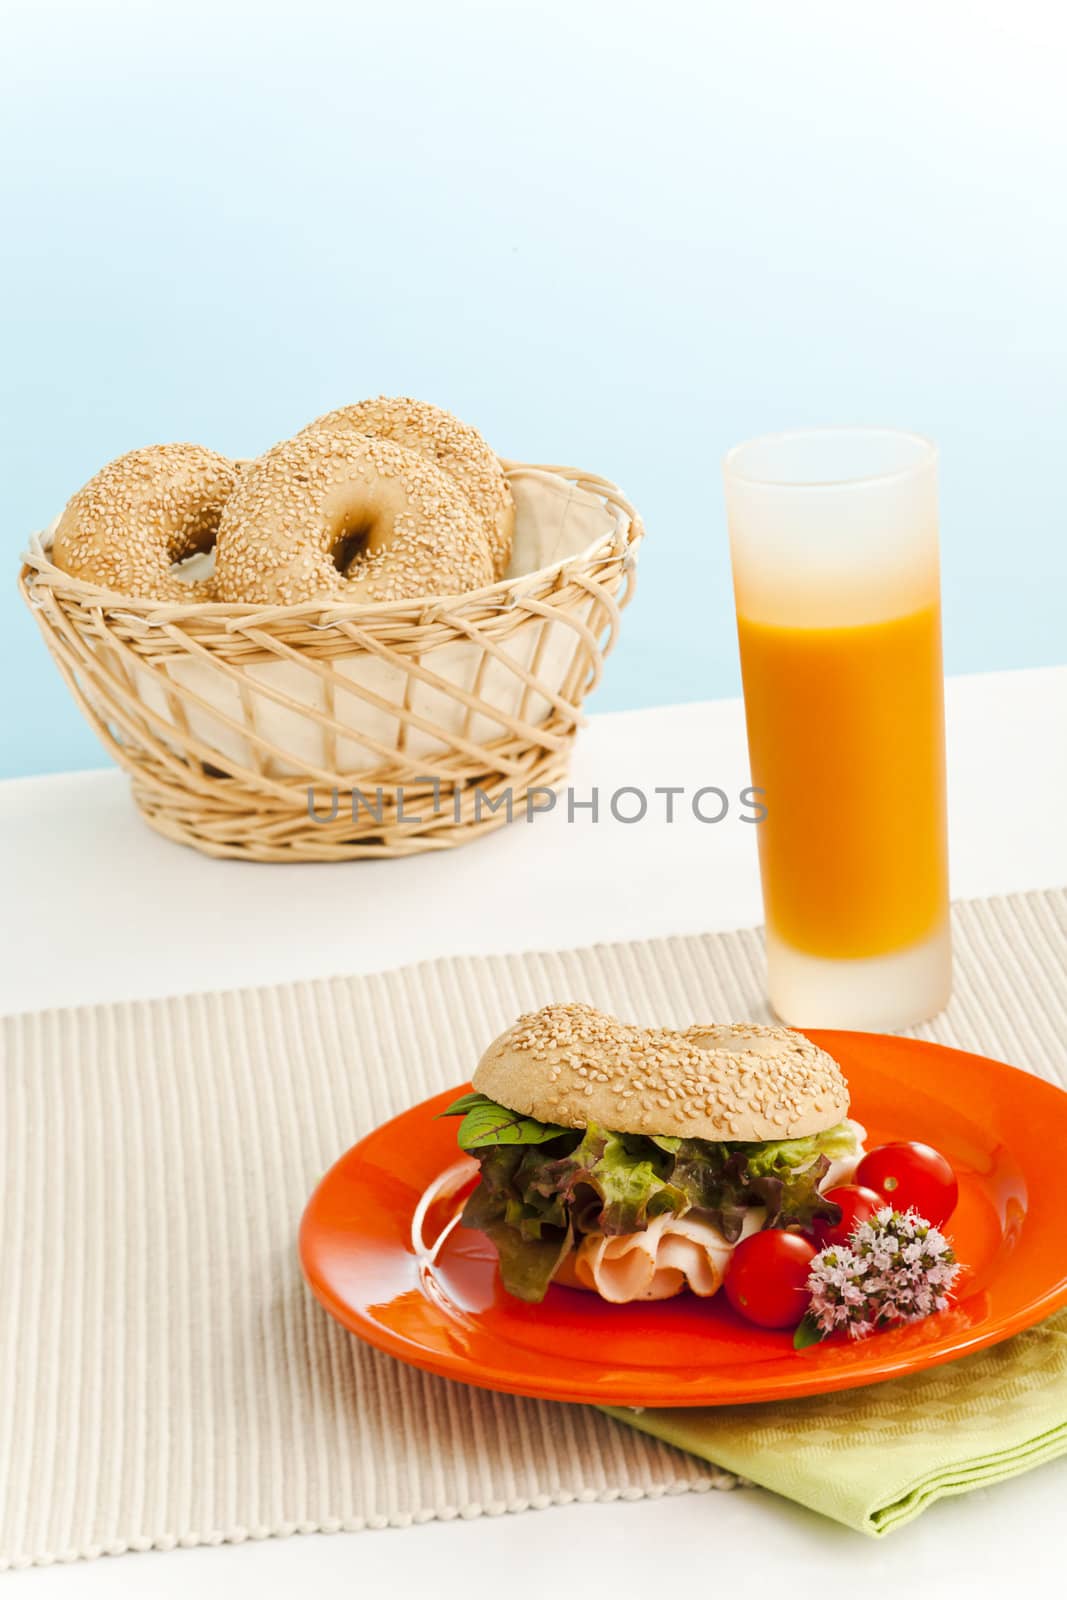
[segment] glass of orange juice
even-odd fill
[[[946,1005],[951,987],[938,535],[936,446],[924,437],[889,429],[857,427],[804,430],[754,439],[728,452],[724,472],[752,782],[762,790],[766,816],[757,828],[766,925],[769,992],[773,1008],[787,1023],[875,1029],[901,1028],[929,1017]]]

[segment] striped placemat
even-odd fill
[[[0,1027],[0,1567],[305,1531],[372,1528],[597,1499],[632,1498],[732,1486],[736,1480],[585,1408],[531,1402],[464,1388],[396,1364],[337,1329],[306,1293],[294,1257],[295,1230],[306,1197],[325,1168],[359,1136],[403,1107],[466,1077],[485,1043],[520,1011],[558,998],[583,999],[641,1021],[681,1024],[704,1017],[765,1018],[760,934],[742,932],[495,958],[453,958],[378,975],[11,1017]],[[957,983],[951,1009],[917,1034],[1012,1061],[1053,1079],[1062,1072],[1067,1031],[1067,890],[964,903],[955,908]]]

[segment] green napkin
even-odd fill
[[[907,1523],[938,1499],[999,1482],[1067,1452],[1067,1312],[1061,1312],[1011,1340],[955,1362],[881,1384],[787,1402],[699,1409],[603,1409],[615,1418],[869,1535],[881,1536]]]

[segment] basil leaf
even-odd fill
[[[564,1130],[554,1125],[543,1123],[501,1106],[484,1096],[480,1095],[467,1106],[457,1136],[457,1141],[461,1149],[468,1151],[498,1145],[538,1145],[559,1137]]]
[[[477,1091],[471,1091],[457,1099],[447,1108],[438,1115],[438,1119],[455,1116],[463,1116],[476,1105],[484,1101],[485,1097]]]

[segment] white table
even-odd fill
[[[209,861],[152,835],[136,818],[120,774],[99,771],[0,784],[0,835],[10,939],[0,979],[0,1010],[10,1011],[376,969],[451,952],[489,952],[722,929],[760,920],[753,829],[732,816],[712,827],[680,809],[677,819],[626,825],[604,817],[608,796],[620,786],[717,786],[735,796],[748,781],[740,704],[720,702],[593,718],[578,747],[572,779],[577,799],[601,790],[602,821],[556,814],[508,829],[457,853],[359,865],[276,867]],[[101,1595],[224,1597],[240,1584],[271,1600],[305,1589],[318,1595],[461,1596],[493,1588],[515,1600],[543,1592],[548,1562],[564,1564],[569,1591],[654,1594],[684,1578],[735,1593],[847,1593],[900,1583],[911,1592],[1001,1596],[1062,1568],[1060,1529],[1067,1482],[1066,1460],[1008,1484],[932,1508],[918,1523],[879,1546],[759,1490],[567,1509],[395,1532],[326,1536],[123,1558],[31,1572],[20,1579],[28,1594],[72,1600]],[[1067,790],[1067,667],[950,680],[948,710],[953,893],[962,897],[1067,884],[1063,797]],[[499,920],[499,886],[506,878],[513,915]]]

